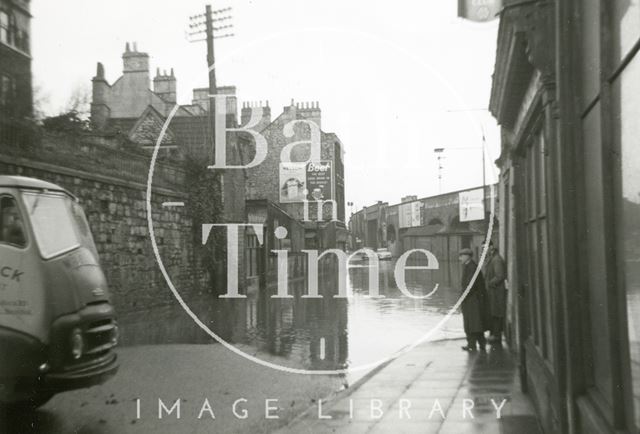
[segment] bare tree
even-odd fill
[[[90,115],[91,93],[90,87],[86,84],[76,84],[63,110],[63,113],[68,113],[75,112],[80,119],[88,119]]]

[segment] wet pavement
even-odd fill
[[[507,348],[496,347],[486,353],[467,353],[460,350],[463,340],[448,340],[425,344],[400,357],[320,406],[314,405],[279,433],[455,433],[493,433],[536,434],[541,432],[532,406],[528,398],[521,392],[515,363]]]
[[[344,383],[344,377],[294,375],[257,365],[234,354],[220,345],[158,345],[124,348],[119,349],[121,368],[115,377],[103,385],[59,394],[35,412],[6,414],[0,409],[0,434],[129,434],[146,433],[165,434],[188,433],[271,433],[287,423],[315,402],[341,389]],[[268,404],[278,409],[270,412],[278,418],[265,418],[266,399],[276,399]],[[179,399],[180,417],[175,410],[170,414],[160,408],[161,401],[169,410]],[[267,355],[260,355],[266,360],[276,361]]]

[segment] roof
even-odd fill
[[[0,187],[12,187],[19,188],[38,189],[42,189],[60,191],[67,193],[71,195],[68,191],[61,187],[55,184],[44,181],[39,179],[19,176],[10,176],[0,175]]]

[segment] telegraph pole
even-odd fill
[[[212,130],[212,136],[215,141],[215,98],[214,96],[217,92],[217,88],[215,64],[214,35],[212,13],[211,5],[206,5],[205,19],[206,27],[207,59],[209,87],[209,103],[210,123]]]
[[[204,14],[195,15],[190,17],[190,22],[189,26],[190,30],[187,34],[188,38],[200,35],[204,35],[204,39],[191,39],[190,42],[195,42],[206,41],[207,45],[207,55],[208,77],[209,108],[208,112],[211,135],[211,148],[215,156],[214,145],[215,147],[215,96],[217,92],[216,70],[215,57],[214,40],[234,36],[234,33],[228,33],[220,34],[221,31],[233,28],[233,24],[224,24],[233,17],[227,13],[231,12],[231,7],[216,10],[212,10],[211,5],[206,5]]]

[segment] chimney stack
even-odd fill
[[[153,91],[166,102],[172,104],[176,104],[177,100],[177,80],[174,74],[173,68],[171,68],[171,75],[167,74],[165,69],[164,74],[160,74],[160,70],[158,67],[153,82]]]
[[[261,102],[244,102],[241,111],[241,125],[246,126],[250,122],[253,112],[257,112],[261,110],[261,116],[260,120],[257,125],[252,128],[256,131],[260,131],[271,123],[271,109],[268,101],[264,102],[260,101]]]
[[[94,127],[98,129],[103,129],[106,125],[110,116],[110,110],[108,105],[109,85],[105,77],[105,72],[103,64],[99,62],[97,66],[96,76],[92,80],[92,91],[91,114],[91,121]]]
[[[297,110],[297,118],[309,120],[315,122],[318,126],[318,128],[321,128],[321,111],[318,100],[313,102],[305,102],[298,105]]]

